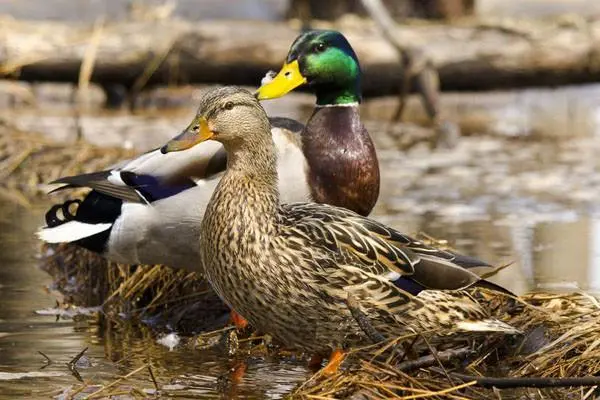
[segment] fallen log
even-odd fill
[[[81,75],[102,86],[119,84],[135,91],[146,85],[163,84],[212,83],[257,85],[267,70],[279,68],[297,31],[291,25],[283,23],[216,21],[189,22],[176,20],[153,22],[126,22],[98,24],[94,27],[53,22],[26,22],[5,19],[0,22],[0,77],[33,81],[78,82]],[[580,20],[549,22],[519,21],[496,23],[471,22],[460,25],[426,24],[399,26],[396,31],[398,40],[424,52],[438,69],[444,90],[482,90],[501,88],[595,82],[600,79],[600,20]],[[366,96],[397,93],[402,78],[396,51],[387,41],[380,37],[370,22],[349,27],[337,26],[349,39],[359,55],[365,74],[363,85]]]

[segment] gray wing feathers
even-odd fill
[[[119,185],[111,182],[107,179],[111,176],[111,171],[101,171],[92,173],[68,177],[61,178],[50,183],[51,185],[60,184],[61,186],[50,191],[50,193],[74,187],[88,187],[104,194],[128,201],[133,202],[145,202],[134,189],[125,185]]]

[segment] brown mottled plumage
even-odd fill
[[[430,247],[382,224],[345,209],[317,203],[297,203],[280,205],[277,184],[276,153],[265,112],[249,92],[234,86],[213,90],[202,99],[200,114],[206,118],[193,130],[204,140],[213,139],[222,142],[229,155],[227,169],[207,207],[201,229],[200,248],[207,276],[217,293],[257,329],[270,334],[287,346],[299,348],[318,354],[326,354],[345,345],[357,345],[367,339],[348,309],[346,301],[351,294],[376,329],[390,337],[410,331],[436,330],[446,334],[456,330],[516,332],[511,326],[489,317],[480,305],[460,290],[478,281],[479,277],[453,263],[457,255]],[[453,279],[429,279],[428,275],[417,273],[423,263],[427,270]]]

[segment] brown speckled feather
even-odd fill
[[[310,203],[285,204],[287,223],[295,226],[298,235],[310,240],[316,240],[335,249],[344,248],[356,257],[355,262],[369,267],[374,274],[385,274],[393,271],[412,278],[425,287],[432,289],[464,289],[480,281],[480,276],[456,263],[465,260],[483,267],[493,268],[484,262],[430,246],[401,233],[394,229],[345,209]]]
[[[203,252],[220,260],[207,269],[209,279],[219,294],[258,329],[271,334],[286,345],[324,354],[339,346],[364,344],[366,339],[345,305],[349,293],[356,298],[375,328],[389,337],[416,331],[437,330],[445,333],[460,329],[460,323],[467,323],[485,330],[510,331],[510,327],[490,318],[483,308],[462,291],[422,290],[416,295],[394,282],[401,276],[409,278],[419,269],[420,257],[408,247],[412,242],[398,232],[343,209],[317,204],[293,204],[280,206],[274,216],[265,203],[265,196],[244,192],[253,186],[252,182],[236,180],[235,188],[232,180],[227,199],[204,221],[213,231],[202,239],[211,240]],[[458,269],[474,283],[479,278],[441,258],[436,272],[443,276],[449,271],[452,276]],[[226,226],[227,235],[221,234],[219,244],[213,235],[218,232],[217,225]],[[455,288],[456,283],[446,280],[445,285],[436,289]],[[242,207],[236,199],[245,198],[247,203]],[[236,208],[239,213],[236,218],[230,214]],[[389,235],[381,234],[384,229]]]

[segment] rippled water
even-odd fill
[[[404,125],[389,127],[382,121],[392,115],[395,106],[390,99],[366,101],[362,112],[378,148],[383,180],[381,197],[373,217],[409,233],[425,232],[448,243],[460,251],[494,263],[515,262],[499,274],[498,281],[519,293],[534,290],[586,290],[594,293],[600,289],[600,158],[599,123],[600,89],[594,86],[559,90],[536,90],[512,93],[444,95],[442,99],[445,116],[454,118],[468,134],[453,149],[431,151],[425,143],[404,151],[400,139],[416,131]],[[41,222],[43,208],[27,210],[11,203],[0,203],[3,217],[0,221],[0,394],[10,397],[18,395],[46,398],[78,383],[64,364],[86,346],[93,366],[79,369],[83,379],[97,385],[110,382],[118,375],[130,372],[151,358],[160,383],[176,398],[200,398],[216,396],[274,398],[282,396],[310,374],[303,362],[253,359],[241,384],[221,386],[217,380],[235,364],[216,351],[191,350],[185,347],[171,351],[156,343],[156,334],[140,326],[115,327],[105,320],[101,325],[87,321],[57,320],[53,316],[37,315],[33,311],[53,307],[58,294],[45,291],[51,279],[36,267],[37,242],[32,233]],[[62,140],[74,139],[78,123],[84,136],[95,143],[132,146],[142,150],[159,144],[182,128],[193,114],[197,89],[157,92],[151,106],[135,113],[102,111],[94,107],[77,117],[68,104],[59,101],[36,108],[21,106],[0,111],[0,116],[18,128],[37,131]],[[311,110],[311,96],[295,95],[266,105],[270,113],[305,119]],[[137,386],[152,390],[152,385],[145,370],[132,379]],[[51,89],[38,88],[36,97],[42,100],[51,93],[65,100]],[[55,363],[42,369],[46,361],[37,351],[45,352]],[[418,106],[410,103],[411,116],[419,121]]]

